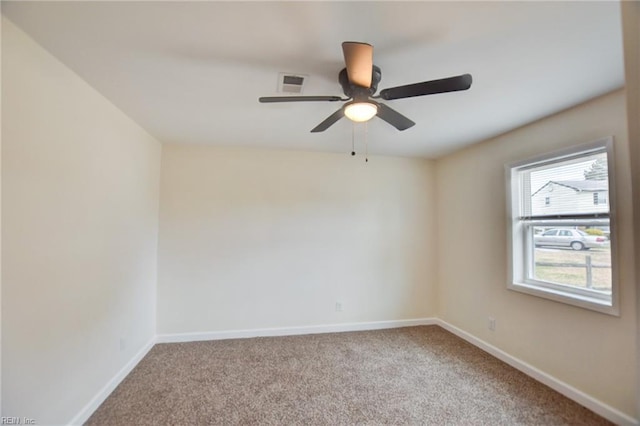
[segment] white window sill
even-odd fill
[[[619,309],[615,301],[603,300],[599,298],[581,294],[577,294],[570,291],[564,291],[540,286],[533,284],[515,282],[508,284],[507,288],[511,290],[532,295],[551,300],[583,308],[614,316],[619,316]]]

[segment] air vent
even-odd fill
[[[303,91],[303,86],[306,79],[308,75],[285,73],[280,73],[278,82],[278,91],[282,93],[286,93],[301,94]]]

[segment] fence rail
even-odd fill
[[[593,283],[592,272],[593,268],[611,268],[611,265],[604,264],[600,264],[592,263],[592,259],[590,255],[585,255],[585,263],[576,263],[564,262],[560,263],[548,262],[536,262],[535,265],[538,266],[561,267],[584,267],[586,270],[586,288],[593,288]]]

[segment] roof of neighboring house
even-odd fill
[[[567,187],[572,189],[578,192],[587,192],[608,191],[608,180],[581,180],[579,181],[550,181],[545,184],[532,194],[533,197],[544,188],[551,184],[555,184]]]

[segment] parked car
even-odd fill
[[[604,247],[608,246],[609,242],[607,238],[602,236],[589,235],[583,231],[577,229],[563,228],[553,228],[545,231],[541,234],[534,236],[535,247],[543,246],[564,247],[572,248],[574,250],[583,250],[593,248]]]

